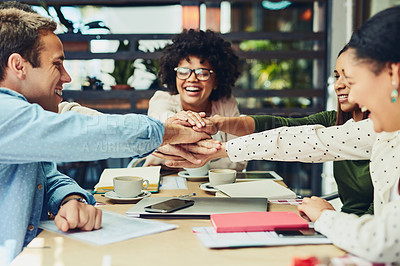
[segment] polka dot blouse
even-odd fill
[[[359,217],[355,215],[332,211],[324,211],[315,224],[316,229],[330,238],[334,244],[349,252],[372,261],[381,262],[400,262],[400,200],[396,198],[389,202],[392,189],[400,175],[400,131],[388,133],[384,132],[378,134],[374,132],[372,121],[368,119],[360,122],[349,121],[343,125],[326,128],[318,125],[294,127],[284,127],[238,138],[227,143],[226,147],[228,155],[231,160],[266,160],[287,161],[320,162],[335,160],[361,160],[370,159],[371,178],[374,186],[374,203],[375,215],[366,215]]]
[[[369,159],[371,156],[371,149],[376,137],[371,120],[364,120],[358,123],[351,120],[342,126],[336,126],[327,128],[320,125],[309,125],[294,127],[283,127],[249,135],[237,138],[228,142],[226,146],[228,155],[232,161],[253,160],[299,161],[306,162],[322,162],[326,161],[351,159],[358,160]]]

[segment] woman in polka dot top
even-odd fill
[[[230,160],[250,160],[254,159],[317,162],[332,160],[370,160],[370,172],[374,190],[374,215],[359,216],[335,211],[329,203],[317,197],[305,198],[299,208],[314,224],[316,230],[327,236],[337,246],[353,254],[374,262],[400,262],[400,187],[399,183],[400,173],[400,102],[398,98],[400,79],[400,5],[382,11],[371,18],[357,31],[352,35],[348,51],[351,55],[343,61],[343,71],[345,79],[351,88],[349,100],[357,103],[362,109],[370,112],[369,119],[358,122],[350,120],[343,125],[326,128],[320,125],[285,127],[241,137],[222,145],[222,149],[212,156],[199,156],[204,162],[215,157],[229,156]],[[176,159],[165,163],[171,167],[188,167],[187,161]]]
[[[400,79],[400,52],[399,48],[400,38],[400,5],[385,10],[375,15],[353,34],[349,44],[349,51],[351,55],[344,63],[345,78],[352,88],[348,99],[357,103],[364,110],[369,110],[374,129],[378,134],[371,153],[371,175],[374,187],[375,216],[367,215],[360,218],[333,211],[329,203],[316,197],[304,199],[303,204],[299,207],[299,211],[304,212],[315,224],[316,229],[329,237],[335,245],[355,254],[376,262],[400,262],[400,186],[399,182],[400,172],[400,102],[398,98]],[[354,137],[362,137],[366,132],[361,132]]]

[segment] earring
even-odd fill
[[[390,95],[391,101],[392,103],[396,102],[397,99],[399,95],[398,96],[397,85],[395,81],[392,81],[392,84],[394,88]]]

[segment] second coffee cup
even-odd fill
[[[142,189],[146,189],[149,185],[149,181],[137,176],[119,176],[113,178],[114,191],[119,197],[124,198],[132,198],[137,196],[142,193]]]
[[[209,181],[211,186],[214,187],[218,185],[233,183],[235,182],[236,178],[236,170],[230,169],[211,169],[213,170],[209,170]]]
[[[210,162],[207,162],[206,164],[201,167],[195,168],[185,168],[185,169],[189,175],[189,176],[194,177],[205,176],[207,175],[210,168]]]

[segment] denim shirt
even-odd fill
[[[16,239],[17,245],[14,257],[38,234],[39,221],[48,219],[48,213],[57,214],[62,199],[70,194],[82,194],[90,204],[94,204],[95,200],[91,195],[77,185],[75,181],[57,171],[55,162],[66,162],[128,157],[144,157],[151,153],[161,144],[165,129],[161,122],[143,115],[115,115],[87,116],[70,112],[61,115],[43,110],[38,104],[29,104],[21,94],[5,88],[0,88],[0,227],[0,246],[8,239]]]

